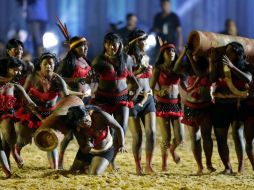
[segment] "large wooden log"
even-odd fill
[[[254,64],[254,40],[252,39],[236,36],[227,35],[209,32],[199,31],[192,31],[189,35],[187,43],[188,47],[192,50],[193,54],[199,56],[199,55],[206,56],[209,54],[209,50],[212,48],[216,48],[227,45],[229,43],[234,41],[242,44],[244,48],[246,57],[248,62]]]
[[[70,95],[66,97],[59,101],[56,107],[56,108],[51,115],[43,120],[42,126],[37,129],[34,135],[34,141],[35,143],[41,150],[46,151],[50,151],[57,147],[57,146],[59,142],[58,137],[56,131],[59,131],[64,134],[68,131],[66,127],[65,119],[64,118],[68,111],[69,107],[83,105],[85,104],[83,102],[79,97]]]

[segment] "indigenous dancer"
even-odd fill
[[[126,132],[128,124],[129,111],[129,107],[132,107],[133,105],[132,101],[136,98],[140,90],[138,83],[134,76],[132,74],[131,59],[128,55],[124,53],[123,48],[122,40],[117,34],[113,33],[108,33],[104,39],[104,52],[93,60],[92,65],[96,72],[99,76],[99,80],[98,89],[95,94],[95,98],[93,101],[96,105],[100,106],[103,110],[111,114],[113,114],[116,119],[123,128],[123,131]],[[131,101],[129,101],[129,97],[127,85],[127,79],[133,83],[134,93],[132,92],[131,96]],[[118,169],[114,162],[113,158],[112,165],[113,169]],[[114,142],[117,143],[117,141]]]
[[[29,97],[26,93],[23,87],[17,83],[22,71],[22,63],[19,59],[10,57],[7,64],[7,68],[5,69],[6,73],[3,75],[8,82],[0,82],[0,128],[1,132],[0,155],[0,159],[1,165],[7,177],[11,176],[9,156],[11,151],[12,152],[14,159],[21,167],[22,163],[19,159],[14,153],[14,146],[16,142],[16,135],[14,127],[14,122],[17,121],[16,115],[16,111],[19,106],[19,102],[21,102],[21,99],[25,100],[27,104],[26,104],[29,109],[34,113],[38,115],[35,109],[35,104]]]
[[[96,84],[96,78],[90,66],[90,62],[87,58],[88,46],[86,38],[82,37],[75,36],[70,38],[66,25],[64,26],[58,18],[58,25],[66,39],[66,41],[69,45],[69,50],[67,54],[60,64],[56,72],[61,75],[71,90],[70,94],[77,95],[82,95],[82,98],[85,104],[88,104],[91,98],[91,88],[94,88]],[[63,163],[64,153],[69,143],[74,137],[71,131],[67,134],[66,134],[60,146],[59,161],[59,168],[63,168]],[[80,94],[76,92],[81,92]]]
[[[79,145],[79,149],[73,164],[70,170],[80,170],[89,169],[88,173],[92,175],[101,175],[105,170],[114,157],[114,151],[125,152],[124,132],[122,128],[118,122],[110,115],[99,108],[94,106],[89,106],[85,107],[81,106],[70,107],[67,113],[67,117],[66,121],[67,125],[74,133]],[[118,147],[114,146],[112,136],[109,128],[114,128],[118,142]]]
[[[153,72],[153,76],[150,82],[151,89],[153,90],[157,102],[156,107],[156,111],[157,121],[159,125],[161,133],[162,139],[161,145],[162,161],[162,171],[168,171],[168,165],[167,161],[168,155],[168,149],[172,155],[173,159],[175,163],[179,163],[180,158],[175,151],[178,145],[182,143],[183,139],[184,131],[184,127],[180,121],[183,114],[181,108],[181,102],[179,92],[178,85],[180,81],[179,75],[173,72],[173,68],[177,59],[176,50],[173,44],[166,43],[161,45],[159,58],[155,65],[155,68]],[[171,145],[171,126],[172,124],[174,134],[174,138]],[[154,90],[157,83],[160,89]]]
[[[148,35],[143,31],[139,30],[135,30],[129,35],[128,42],[128,54],[132,57],[133,61],[132,70],[133,68],[133,73],[137,79],[142,90],[135,102],[135,106],[130,111],[129,127],[133,137],[132,148],[133,153],[136,165],[136,173],[141,176],[143,173],[141,165],[141,156],[142,134],[142,128],[140,122],[144,125],[146,137],[146,164],[145,171],[148,173],[153,173],[152,164],[152,158],[154,150],[155,142],[155,134],[156,128],[155,124],[156,120],[155,110],[156,112],[154,101],[152,94],[152,90],[150,89],[149,80],[152,76],[152,66],[149,65],[149,57],[145,53],[145,41]]]
[[[21,60],[23,59],[24,49],[24,44],[20,41],[16,39],[12,39],[8,41],[6,45],[7,56],[10,57],[15,57]],[[29,61],[23,60],[23,64],[22,75],[28,76],[27,75],[32,73],[34,69],[34,65],[33,63]]]
[[[35,102],[38,106],[38,109],[42,118],[45,118],[51,114],[55,107],[60,94],[60,93],[64,96],[68,95],[67,87],[64,81],[58,74],[54,73],[54,68],[57,60],[54,54],[48,53],[44,53],[40,56],[38,65],[36,65],[34,74],[29,75],[24,86],[30,96]],[[21,108],[17,112],[17,117],[21,120],[17,126],[18,133],[19,135],[17,140],[16,149],[16,154],[20,156],[20,149],[30,142],[31,143],[32,135],[37,128],[41,125],[41,121],[31,113],[26,110]],[[49,159],[51,166],[51,168],[58,169],[58,165],[57,152],[55,149],[52,153],[48,153]]]
[[[8,41],[6,45],[6,57],[5,57],[0,60],[1,64],[1,66],[0,67],[4,67],[0,69],[0,76],[4,75],[1,73],[6,73],[5,69],[7,68],[7,66],[3,64],[8,64],[8,58],[10,57],[14,57],[20,60],[22,60],[24,50],[24,46],[22,42],[18,40],[14,39],[12,39]],[[34,66],[32,62],[26,61],[22,61],[22,73],[19,77],[19,83],[23,85],[27,76],[33,72]],[[0,79],[0,80],[4,80],[1,76]],[[7,78],[6,80],[8,80]]]
[[[186,47],[179,57],[174,67],[174,71],[180,74],[187,76],[187,81],[181,80],[181,96],[184,106],[184,117],[182,121],[188,128],[190,136],[191,142],[192,151],[195,159],[197,163],[198,167],[197,175],[202,175],[203,173],[202,155],[201,138],[202,136],[203,144],[203,148],[205,153],[207,169],[211,172],[215,172],[215,168],[213,168],[211,159],[213,150],[213,142],[211,137],[212,127],[212,122],[211,117],[212,107],[211,86],[212,84],[209,79],[209,61],[204,57],[195,57],[190,50]],[[187,62],[185,65],[183,60],[185,53],[187,56]],[[187,83],[187,85],[184,84]]]
[[[211,79],[216,82],[215,89],[213,95],[215,99],[214,118],[214,129],[218,145],[218,150],[222,161],[224,165],[225,169],[222,173],[228,175],[233,173],[232,168],[230,163],[228,143],[227,145],[228,130],[231,123],[232,126],[233,138],[235,142],[236,151],[238,159],[238,172],[242,172],[244,168],[244,147],[243,130],[239,119],[240,111],[239,113],[240,104],[240,100],[246,98],[248,92],[247,88],[252,80],[252,76],[248,70],[247,65],[245,59],[244,49],[242,45],[236,42],[228,43],[225,48],[226,50],[222,60],[217,60],[218,62],[214,61],[210,66],[211,75]]]

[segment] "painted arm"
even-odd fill
[[[159,77],[160,71],[156,66],[155,69],[154,69],[152,77],[150,81],[150,88],[154,91],[152,92],[156,95],[160,95],[160,90],[156,90],[155,88],[157,81]]]
[[[250,72],[244,72],[239,69],[233,65],[233,64],[230,60],[226,55],[224,55],[222,60],[223,64],[228,66],[233,73],[240,79],[245,82],[249,84],[249,82],[250,84],[252,80],[252,76]]]
[[[174,72],[178,74],[182,74],[183,71],[181,70],[182,68],[183,59],[185,54],[186,54],[187,48],[185,47],[183,51],[181,53],[176,61],[175,65],[173,69]]]
[[[129,72],[130,73],[131,73],[128,78],[132,85],[134,85],[135,92],[131,100],[133,101],[136,100],[136,99],[141,91],[142,89],[137,80],[135,76],[133,75],[132,68],[133,63],[131,57],[128,57],[127,64],[127,68]]]
[[[58,81],[59,81],[61,88],[61,92],[63,95],[64,96],[68,96],[70,94],[68,88],[67,90],[67,85],[63,78],[59,75],[55,73],[56,76]]]
[[[198,68],[195,61],[194,62],[193,56],[189,49],[187,49],[186,52],[186,54],[189,60],[193,70],[195,74],[195,75],[199,76],[203,76],[207,73],[202,73]]]
[[[114,116],[109,115],[108,113],[104,112],[104,114],[103,114],[106,118],[110,127],[113,127],[111,128],[115,129],[115,131],[117,135],[118,141],[120,146],[118,151],[123,152],[125,152],[125,141],[124,134],[123,130],[121,126],[113,117]]]

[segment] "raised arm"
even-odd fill
[[[247,71],[248,72],[244,72],[239,69],[233,65],[233,64],[230,60],[226,55],[224,55],[222,60],[223,64],[228,66],[229,68],[238,78],[246,83],[249,83],[247,84],[251,83],[252,79],[252,77],[251,73]]]
[[[174,66],[173,71],[178,74],[182,74],[182,69],[181,71],[183,63],[183,59],[185,55],[187,50],[186,47],[185,47],[183,51],[181,53],[176,61],[175,65]]]
[[[189,60],[194,73],[195,73],[196,76],[203,76],[207,74],[208,73],[201,72],[198,67],[196,63],[193,58],[193,56],[190,50],[188,48],[186,51],[186,54]]]

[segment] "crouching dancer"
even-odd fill
[[[70,130],[72,130],[77,140],[79,145],[79,149],[77,153],[76,157],[71,168],[72,171],[82,170],[87,171],[88,169],[88,174],[97,175],[101,175],[105,170],[114,157],[114,152],[116,148],[120,152],[125,152],[124,139],[124,135],[123,130],[119,123],[110,115],[99,108],[95,106],[75,106],[70,108],[69,109],[67,115],[67,125]],[[114,147],[113,142],[112,136],[109,129],[110,127],[114,128],[119,142],[119,147]]]

